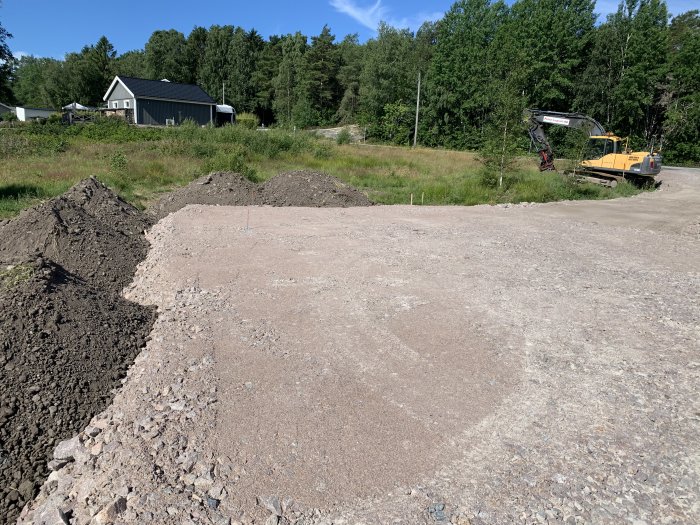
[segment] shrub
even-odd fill
[[[258,119],[256,115],[251,113],[241,113],[236,116],[236,123],[243,127],[247,129],[256,129],[259,124]]]
[[[203,166],[203,174],[220,171],[239,173],[253,182],[258,182],[258,178],[254,169],[248,165],[245,151],[239,146],[230,151],[220,151],[206,161]]]
[[[116,152],[111,155],[109,159],[110,169],[111,172],[117,174],[126,172],[128,166],[128,162],[126,156],[121,152]]]
[[[344,127],[339,133],[336,138],[336,143],[339,145],[348,144],[352,141],[352,136],[348,128]]]

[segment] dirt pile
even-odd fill
[[[107,406],[150,331],[155,318],[154,309],[127,301],[119,293],[131,281],[137,264],[146,256],[148,245],[142,231],[149,223],[138,210],[125,202],[96,180],[88,179],[76,185],[63,195],[27,210],[14,220],[0,224],[0,494],[0,523],[13,523],[25,503],[33,498],[48,472],[52,452],[57,443],[81,430],[93,416]]]
[[[275,206],[332,207],[368,206],[372,204],[365,195],[336,178],[320,172],[304,171],[294,171],[279,174],[261,185],[255,183],[236,173],[218,172],[199,178],[183,188],[174,191],[161,198],[147,212],[154,222],[190,204],[233,206],[264,205]]]
[[[47,464],[56,443],[83,428],[94,414],[99,413],[109,404],[127,369],[143,345],[153,322],[153,311],[90,285],[70,274],[59,266],[40,258],[34,261],[14,266],[3,266],[0,272],[0,384],[2,388],[0,395],[0,513],[15,518],[25,503],[30,500],[48,473]]]
[[[105,225],[129,236],[137,236],[142,239],[141,234],[153,224],[148,217],[135,207],[124,200],[95,178],[91,177],[78,183],[62,195],[67,200],[80,207]]]
[[[146,255],[149,246],[142,233],[149,223],[137,209],[123,201],[110,190],[94,179],[87,179],[72,188],[63,195],[22,212],[19,217],[0,226],[0,261],[8,263],[19,262],[41,255],[57,263],[70,273],[96,286],[103,287],[117,293],[130,283],[137,265]]]
[[[324,173],[308,171],[293,171],[280,174],[268,180],[262,188],[262,194],[263,204],[273,206],[324,207],[337,207],[368,206],[372,204],[364,194],[339,180]]]
[[[261,204],[260,187],[255,183],[236,173],[222,172],[215,172],[196,180],[184,187],[169,193],[164,196],[148,209],[148,214],[156,221],[190,204],[218,205],[229,206],[241,206]]]

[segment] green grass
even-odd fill
[[[566,199],[601,199],[632,195],[641,191],[626,183],[614,189],[588,184],[579,184],[557,174],[537,172],[535,158],[518,159],[514,173],[506,174],[503,185],[498,187],[496,175],[486,172],[475,153],[419,148],[414,150],[400,147],[357,144],[338,144],[303,133],[292,133],[280,130],[257,131],[234,125],[215,129],[188,125],[172,128],[136,128],[111,119],[93,124],[67,127],[55,124],[0,127],[0,213],[0,217],[12,217],[22,209],[61,193],[79,180],[94,175],[135,205],[144,207],[159,195],[211,171],[238,171],[252,180],[263,181],[283,171],[300,169],[324,171],[364,191],[375,202],[386,204],[408,204],[413,193],[414,202],[435,205],[465,205],[512,202],[542,202]]]
[[[34,274],[34,268],[28,265],[21,265],[8,266],[0,270],[0,289],[10,289],[21,283],[29,280]]]

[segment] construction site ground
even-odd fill
[[[151,249],[125,293],[127,299],[159,308],[148,344],[136,359],[113,402],[76,437],[61,444],[55,456],[61,462],[19,520],[28,523],[266,523],[384,524],[399,523],[508,524],[512,523],[691,524],[700,520],[700,169],[666,169],[659,191],[612,201],[461,207],[381,206],[326,208],[190,205],[161,219],[147,234]]]

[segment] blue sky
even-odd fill
[[[319,33],[324,24],[328,24],[339,41],[345,34],[358,33],[362,41],[372,37],[379,21],[383,20],[395,26],[416,29],[423,21],[438,19],[452,5],[453,0],[311,0],[296,2],[284,0],[199,0],[195,2],[179,0],[120,0],[116,2],[96,2],[92,0],[0,0],[0,22],[15,37],[7,42],[15,55],[29,54],[62,58],[67,52],[80,50],[85,44],[93,44],[103,35],[107,36],[119,53],[142,48],[154,30],[175,28],[187,35],[195,25],[207,27],[214,24],[238,25],[248,29],[254,28],[266,38],[272,34],[285,34],[299,30],[309,36]],[[697,0],[672,0],[667,2],[671,13],[678,14],[697,7]],[[605,14],[617,9],[618,0],[599,0],[596,11]]]

